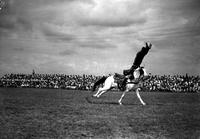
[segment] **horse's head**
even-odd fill
[[[133,75],[134,73],[134,78],[136,79],[141,77],[142,76],[147,76],[148,75],[145,68],[143,67],[139,67],[134,71]]]

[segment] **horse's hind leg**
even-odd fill
[[[100,87],[97,92],[97,93],[93,95],[93,97],[97,97],[101,91],[102,88]]]
[[[100,89],[102,90],[98,93],[97,97],[99,97],[106,92],[112,87],[108,85],[104,86],[103,88]]]
[[[96,97],[99,97],[108,90],[110,89],[104,87],[103,88],[99,88],[97,93],[92,96]]]
[[[100,91],[102,92],[98,94],[97,97],[99,98],[102,94],[106,92],[107,90],[103,91]]]

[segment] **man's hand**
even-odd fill
[[[150,49],[151,49],[152,45],[151,43],[146,42],[146,47]]]

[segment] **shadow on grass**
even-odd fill
[[[97,98],[92,96],[88,96],[84,98],[86,99],[88,103],[95,104],[106,104],[119,105],[119,104],[117,100],[115,101],[108,99],[104,98],[106,97]],[[161,103],[155,102],[157,103],[146,103],[146,106],[155,106],[153,105],[161,106],[172,105],[174,104],[166,103]],[[123,105],[139,105],[143,106],[143,105],[137,102],[123,102]]]
[[[87,102],[93,104],[108,104],[119,105],[119,103],[117,102],[112,101],[104,100],[101,98],[96,98],[92,96],[87,96],[89,97],[86,97]]]
[[[119,105],[118,101],[116,100],[117,101],[109,100],[108,99],[101,97],[103,98],[98,98],[91,96],[87,96],[89,97],[86,97],[87,102],[93,104],[106,104]],[[123,105],[139,105],[144,106],[142,104],[136,103],[128,103],[124,102]],[[148,103],[147,105],[149,105]]]

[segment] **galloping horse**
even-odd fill
[[[133,74],[134,78],[135,79],[132,79],[128,78],[128,79],[125,86],[125,90],[122,95],[118,101],[119,104],[122,105],[122,100],[127,92],[131,91],[131,90],[135,89],[137,96],[140,101],[142,105],[146,105],[146,104],[142,99],[139,93],[140,87],[139,89],[139,84],[143,82],[147,79],[149,78],[148,74],[147,74],[145,69],[142,67],[140,67],[136,69]],[[115,79],[114,75],[111,75],[107,77],[103,77],[94,84],[93,92],[95,90],[96,86],[97,86],[104,83],[104,86],[99,88],[96,94],[93,95],[93,97],[97,97],[98,98],[103,94],[109,90],[111,90],[113,88],[119,88],[119,86]],[[138,80],[137,81],[137,82],[134,81]]]

